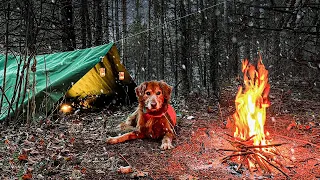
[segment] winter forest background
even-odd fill
[[[137,83],[147,80],[156,79],[163,79],[179,89],[174,91],[176,95],[185,95],[192,91],[207,94],[219,95],[219,89],[235,80],[240,73],[241,60],[247,58],[253,61],[258,57],[257,52],[261,53],[264,63],[269,71],[272,84],[286,82],[294,86],[301,85],[317,91],[320,87],[320,0],[238,0],[95,0],[1,0],[0,15],[0,53],[8,53],[23,56],[81,49],[108,43],[114,41],[117,45],[123,62]]]

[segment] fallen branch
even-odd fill
[[[124,156],[119,153],[119,154],[124,161],[131,167],[132,167],[130,163],[128,162],[126,158],[124,158]]]
[[[311,142],[299,139],[293,138],[286,136],[275,134],[273,134],[273,135],[284,138],[296,141],[302,142],[308,144],[309,144],[315,147],[320,148],[320,146],[316,144],[312,143]]]
[[[252,136],[246,139],[248,141],[240,140],[240,141],[232,136],[228,134],[227,135],[233,138],[231,139],[233,140],[227,139],[226,140],[236,149],[216,149],[219,150],[228,151],[232,151],[232,154],[229,155],[222,158],[222,163],[223,163],[230,159],[234,157],[239,157],[240,164],[239,165],[237,169],[239,170],[240,168],[241,167],[247,163],[248,168],[251,172],[255,170],[255,169],[261,172],[263,171],[266,172],[271,173],[272,171],[271,167],[273,167],[280,172],[285,175],[287,179],[291,178],[280,168],[284,168],[280,161],[275,158],[277,156],[284,157],[277,151],[276,147],[280,146],[287,143],[282,143],[263,145],[253,145]]]
[[[283,171],[275,165],[266,159],[264,156],[257,154],[257,155],[270,165],[277,169],[279,171],[284,175],[285,175],[287,179],[290,179],[290,177]]]
[[[222,157],[222,162],[224,162],[232,157],[238,156],[242,156],[252,154],[254,154],[254,152],[243,152],[241,153],[237,152],[236,154],[232,154],[227,156],[223,158]]]

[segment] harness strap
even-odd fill
[[[177,134],[174,127],[173,122],[168,112],[167,111],[164,115],[168,122],[170,126],[173,131],[173,132],[176,136]]]

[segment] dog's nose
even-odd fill
[[[152,108],[155,108],[157,104],[156,102],[152,102],[151,105]]]

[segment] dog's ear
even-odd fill
[[[163,93],[164,97],[164,100],[165,98],[168,102],[170,100],[172,89],[172,87],[168,85],[168,84],[161,80],[159,83]]]
[[[145,82],[141,83],[138,87],[135,88],[136,96],[139,98],[143,96],[145,91],[147,87],[147,82]]]

